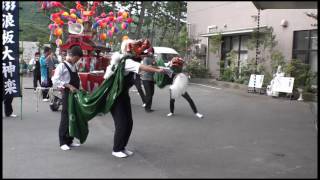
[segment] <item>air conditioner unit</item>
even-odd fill
[[[195,47],[195,53],[198,55],[206,55],[206,45],[204,44],[198,43],[200,44],[196,44]]]

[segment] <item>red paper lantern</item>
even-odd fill
[[[133,19],[132,18],[128,18],[127,21],[129,24],[133,22]]]
[[[123,19],[126,19],[128,17],[128,13],[127,12],[123,12],[122,15]]]
[[[102,12],[101,17],[103,17],[103,18],[107,16],[104,12],[103,14]]]
[[[54,31],[54,35],[60,37],[61,36],[63,32],[62,28],[56,28]]]
[[[108,36],[111,37],[113,36],[113,32],[109,30],[108,32]]]
[[[127,29],[128,25],[127,23],[123,23],[122,22],[121,27],[123,30]]]
[[[106,28],[107,26],[108,25],[104,22],[102,20],[99,24],[101,28]]]
[[[107,34],[106,33],[102,33],[101,35],[100,33],[100,39],[104,41],[107,39]]]
[[[70,13],[70,17],[73,19],[76,19],[77,18],[76,14],[72,13],[71,15]]]

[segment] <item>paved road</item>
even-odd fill
[[[70,151],[60,151],[58,144],[58,127],[60,119],[60,112],[51,112],[48,102],[39,102],[39,111],[36,113],[36,99],[32,90],[24,90],[22,119],[3,118],[3,178],[10,178],[317,178],[317,172],[317,139],[317,131],[314,124],[315,117],[308,103],[268,97],[234,90],[209,88],[192,84],[188,90],[195,102],[200,112],[206,116],[201,120],[194,116],[189,106],[184,99],[176,99],[176,115],[170,118],[166,117],[169,107],[168,89],[156,89],[153,106],[156,111],[150,114],[146,114],[141,106],[140,96],[134,91],[130,92],[133,112],[134,124],[128,148],[134,150],[134,156],[124,159],[117,159],[111,155],[113,140],[114,125],[111,115],[98,116],[89,122],[90,132],[86,143],[81,146]],[[14,103],[14,108],[20,116],[20,98],[15,98]],[[24,87],[31,87],[31,78],[24,78]]]

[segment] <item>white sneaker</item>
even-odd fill
[[[134,153],[133,152],[126,149],[123,151],[121,152],[123,152],[129,156],[133,155]]]
[[[70,147],[68,145],[64,144],[65,145],[60,146],[61,149],[65,151],[66,150],[70,150]]]
[[[14,114],[13,114],[12,114],[9,116],[14,118],[18,116]]]
[[[142,107],[145,107],[147,105],[144,103],[143,102]]]
[[[196,113],[196,116],[199,118],[203,118],[203,115],[199,113]]]
[[[120,151],[121,152],[116,152],[112,151],[112,155],[119,158],[126,158],[128,155]]]
[[[72,147],[77,147],[82,146],[78,143],[73,142],[69,145]]]
[[[48,102],[50,100],[48,99],[43,99],[43,102]]]
[[[173,116],[173,113],[170,113],[166,115],[169,117]]]

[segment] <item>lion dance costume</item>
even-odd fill
[[[171,78],[167,75],[163,74],[155,74],[155,77],[156,83],[159,88],[163,88],[167,85],[170,85],[169,91],[170,93],[170,113],[166,116],[172,116],[174,113],[174,107],[175,99],[176,99],[182,96],[183,97],[187,100],[195,115],[200,118],[203,118],[203,115],[199,113],[198,112],[194,102],[186,90],[188,85],[188,78],[186,74],[182,73],[183,66],[184,62],[182,58],[178,57],[173,57],[172,60],[167,63],[164,63],[163,60],[159,59],[157,60],[157,64],[160,66],[165,66],[170,67],[170,69],[174,72]]]

